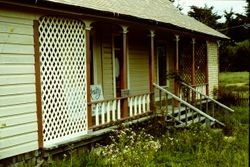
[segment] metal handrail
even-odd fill
[[[177,96],[173,94],[165,89],[154,83],[153,84],[154,86],[164,92],[171,96],[176,100],[180,102],[193,110],[197,112],[211,121],[213,121],[218,123],[224,126],[225,126],[223,123],[212,117],[200,110],[187,102],[183,100]]]
[[[187,87],[193,91],[199,94],[212,101],[223,108],[224,108],[230,111],[230,112],[234,112],[234,110],[221,103],[210,97],[198,91],[189,85],[183,82],[180,82],[181,84]]]

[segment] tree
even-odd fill
[[[213,6],[209,7],[206,4],[205,7],[203,7],[191,6],[191,11],[188,12],[188,15],[205,24],[215,29],[219,28],[218,27],[218,21],[216,21],[222,17],[213,12],[214,7]]]

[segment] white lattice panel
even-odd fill
[[[39,21],[40,62],[41,78],[42,107],[44,144],[46,146],[72,138],[87,133],[87,111],[86,88],[86,75],[85,36],[84,23],[78,20],[55,17],[42,17]]]

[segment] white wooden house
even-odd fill
[[[154,112],[154,100],[160,95],[154,96],[154,84],[161,86],[168,86],[173,93],[178,96],[178,84],[171,80],[166,78],[166,74],[177,73],[188,83],[206,95],[212,96],[212,90],[218,86],[218,48],[217,41],[227,39],[226,36],[203,24],[189,17],[182,14],[167,0],[74,0],[36,0],[32,1],[0,0],[0,161],[40,149],[55,147],[60,143],[66,143],[94,133],[96,127],[138,116],[143,116]],[[104,96],[98,101],[91,100],[90,85],[99,90],[93,90],[96,96]]]

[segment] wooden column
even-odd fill
[[[195,85],[195,38],[192,38],[192,64],[191,79],[191,85]]]
[[[191,84],[194,88],[195,84],[195,38],[192,38],[192,61],[191,76]],[[195,94],[196,93],[192,92],[192,100],[194,103],[195,99]]]
[[[151,48],[150,52],[149,67],[150,71],[149,72],[150,90],[150,111],[154,111],[154,85],[153,87],[154,79],[154,58],[155,60],[154,55],[155,57],[154,52],[154,39],[155,35],[154,31],[151,30],[150,33],[150,48]]]
[[[125,26],[122,26],[123,32],[123,52],[122,63],[123,61],[122,66],[122,74],[121,85],[121,89],[126,92],[128,90],[127,75],[127,35],[128,31],[127,28],[129,27]],[[122,118],[127,118],[129,116],[128,113],[128,98],[124,98],[122,101],[122,112],[121,114]]]
[[[88,21],[84,21],[85,25],[86,37],[85,35],[86,41],[86,76],[87,90],[86,95],[87,93],[87,101],[88,107],[87,105],[88,123],[88,128],[89,130],[92,126],[92,115],[91,102],[90,85],[91,83],[90,79],[91,81],[91,76],[90,69],[91,71],[90,62],[91,57],[90,48],[90,31],[92,27],[90,26],[92,22]]]
[[[209,96],[209,90],[208,75],[208,41],[206,41],[206,68],[205,75],[206,89],[206,95]]]
[[[175,66],[175,72],[178,77],[179,75],[179,35],[175,35],[176,47],[176,51]],[[176,79],[174,83],[174,87],[175,95],[178,96],[179,96],[179,88],[177,80]]]
[[[40,65],[40,61],[39,56],[40,58],[39,47],[39,22],[36,20],[33,21],[34,37],[34,45],[35,63],[35,69],[36,87],[36,100],[37,114],[38,132],[38,142],[39,148],[43,148],[43,136],[42,113],[41,88],[41,80]]]

